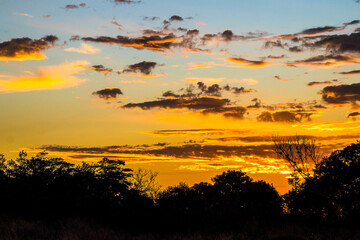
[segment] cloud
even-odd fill
[[[70,40],[79,40],[107,44],[115,44],[126,47],[130,47],[141,50],[145,49],[158,52],[172,52],[175,47],[183,53],[191,52],[192,53],[211,53],[210,49],[203,49],[204,46],[212,43],[227,42],[245,40],[257,40],[267,34],[262,32],[252,33],[248,33],[245,35],[235,35],[231,30],[227,30],[221,33],[213,34],[205,34],[201,36],[199,29],[192,29],[192,30],[180,27],[176,28],[171,27],[172,22],[177,21],[184,21],[184,19],[176,15],[175,15],[166,20],[164,20],[162,29],[145,29],[141,31],[142,35],[136,37],[122,36],[121,35],[114,37],[105,36],[91,37],[85,37],[73,36]],[[253,62],[249,62],[249,64],[258,65],[261,63],[255,61]]]
[[[360,116],[360,112],[352,112],[348,114],[347,117],[348,118],[353,117],[351,118],[359,117]]]
[[[266,111],[260,114],[257,118],[258,121],[271,122],[301,122],[303,118],[307,118],[309,120],[311,116],[314,113],[310,112],[294,111],[289,111],[285,110],[287,111],[280,111],[272,112]]]
[[[69,52],[73,52],[85,54],[95,54],[100,52],[101,50],[92,46],[92,45],[87,44],[83,43],[81,43],[81,47],[79,48],[68,48],[64,49],[64,51]]]
[[[144,132],[154,135],[164,136],[181,135],[221,135],[225,133],[229,133],[233,134],[235,133],[240,134],[244,133],[244,131],[228,129],[185,129],[181,130],[160,130],[148,132]]]
[[[78,66],[82,65],[86,65],[90,63],[83,61],[74,61],[76,62],[67,63],[60,65],[52,66],[40,67],[37,73],[31,73],[30,75],[14,76],[7,76],[1,79],[0,84],[0,92],[22,92],[39,90],[60,89],[72,87],[77,86],[82,83],[86,81],[86,79],[82,79],[73,75],[81,72],[84,69]]]
[[[284,79],[279,76],[274,76],[275,79],[279,81],[290,81],[285,79]]]
[[[290,65],[301,65],[317,67],[331,67],[349,64],[358,64],[360,61],[360,57],[353,56],[335,55],[331,55],[321,55],[309,58],[304,60],[300,60],[290,63],[287,64]]]
[[[114,72],[113,71],[113,69],[104,67],[103,65],[94,65],[89,67],[85,66],[80,66],[86,69],[94,70],[94,71],[106,74]]]
[[[272,65],[276,64],[275,63],[267,62],[263,60],[259,60],[257,61],[253,60],[249,60],[239,57],[229,57],[225,59],[225,60],[231,63],[238,64],[242,64],[242,66],[240,67],[253,68],[266,67]]]
[[[310,87],[322,85],[330,85],[338,83],[338,81],[339,80],[335,79],[330,81],[317,82],[313,81],[315,82],[310,82],[306,84],[309,88]]]
[[[222,97],[223,91],[231,91],[235,94],[246,93],[250,91],[243,88],[230,87],[230,86],[221,87],[217,84],[215,84],[208,86],[202,82],[198,82],[197,86],[191,85],[188,88],[180,90],[181,94],[177,94],[171,91],[164,92],[161,99],[139,103],[129,103],[123,106],[123,108],[140,108],[144,110],[149,110],[154,108],[173,109],[186,109],[202,113],[203,114],[220,114],[226,117],[241,119],[246,112],[246,108],[232,105],[230,100]]]
[[[228,85],[227,85],[222,88],[226,91],[229,91],[233,93],[234,94],[239,94],[252,92],[256,92],[256,90],[254,89],[246,89],[243,87],[231,87]]]
[[[356,25],[360,23],[360,20],[354,20],[350,22],[348,22],[343,24],[345,28],[346,27],[350,25]]]
[[[217,84],[222,82],[226,78],[206,78],[192,77],[188,77],[190,78],[186,78],[183,80],[190,82],[201,82],[213,84]]]
[[[25,16],[26,17],[33,18],[33,16],[29,14],[25,13],[19,13],[15,12],[13,13],[14,15]]]
[[[139,0],[110,0],[116,4],[133,4],[140,3],[143,1]]]
[[[111,24],[115,25],[115,27],[116,25],[118,29],[121,30],[123,29],[123,25],[122,25],[116,21],[115,17],[114,17],[111,22]]]
[[[117,99],[119,95],[123,95],[122,91],[118,88],[106,88],[104,89],[93,92],[92,91],[92,95],[98,96],[100,98],[106,100]]]
[[[339,72],[339,74],[346,75],[359,75],[360,74],[360,70],[352,70],[354,71],[344,72]]]
[[[151,17],[148,17],[147,16],[143,17],[143,20],[146,21],[153,21],[160,20],[160,18],[155,16]]]
[[[12,61],[35,60],[39,60],[47,57],[43,54],[41,52],[47,49],[55,47],[55,42],[59,40],[56,36],[49,35],[39,39],[31,39],[26,37],[22,38],[16,38],[0,43],[0,61]]]
[[[185,20],[181,17],[177,15],[174,15],[170,17],[169,20],[170,21],[183,21]]]
[[[356,32],[358,33],[352,33],[349,35],[344,35],[346,34],[340,35],[328,36],[320,40],[315,42],[312,47],[323,47],[329,50],[335,51],[337,53],[352,52],[356,53],[360,53],[360,32]]]
[[[80,3],[79,5],[73,4],[69,4],[64,7],[64,9],[68,10],[81,8],[86,7],[86,4],[84,3]]]
[[[360,83],[355,83],[353,84],[346,84],[334,86],[328,86],[322,89],[323,90],[319,93],[322,95],[322,98],[326,103],[331,104],[339,105],[344,104],[351,104],[353,108],[357,108],[358,106],[357,102],[360,101]]]
[[[306,29],[299,33],[301,34],[311,36],[311,35],[315,35],[327,33],[337,31],[343,30],[343,28],[339,27],[330,26],[327,26],[323,27],[319,27]]]
[[[271,48],[276,47],[289,50],[291,52],[300,52],[304,51],[308,49],[313,50],[317,48],[332,52],[332,54],[342,54],[348,52],[359,53],[360,51],[359,38],[360,40],[360,33],[353,29],[346,29],[347,26],[352,25],[358,24],[360,20],[355,20],[344,24],[340,27],[332,26],[318,27],[306,29],[298,33],[281,35],[273,37],[267,40],[265,44],[265,48]],[[333,34],[336,32],[345,32],[348,31],[354,31],[349,34],[339,33],[341,34]]]
[[[285,55],[276,56],[272,55],[268,55],[270,56],[264,57],[265,59],[280,60],[286,58]]]
[[[161,156],[165,156],[182,159],[194,158],[199,159],[208,159],[213,160],[225,157],[243,157],[251,155],[266,157],[275,157],[275,154],[272,150],[272,145],[254,145],[244,146],[234,145],[232,146],[216,145],[184,144],[186,145],[170,146],[157,146],[155,147],[147,145],[128,146],[130,145],[116,146],[92,147],[77,147],[53,145],[42,146],[41,149],[51,152],[59,152],[84,155],[93,154],[128,154]],[[166,159],[162,160],[166,162]]]
[[[149,61],[143,61],[141,62],[127,66],[125,69],[123,69],[122,73],[140,73],[146,75],[150,75],[155,67],[159,65],[158,63]]]
[[[125,36],[118,36],[114,38],[112,37],[101,36],[96,38],[88,37],[80,38],[84,41],[88,42],[92,42],[108,44],[115,44],[120,45],[126,47],[131,47],[139,50],[146,49],[159,52],[164,52],[170,50],[174,46],[176,42],[181,41],[181,40],[177,38],[173,34],[169,34],[166,36],[146,36],[134,38],[129,37]]]
[[[258,32],[256,33],[250,32],[245,35],[237,35],[232,32],[232,30],[225,30],[225,31],[217,33],[218,34],[204,34],[200,39],[203,45],[207,44],[211,42],[217,43],[222,42],[226,42],[228,43],[232,41],[237,41],[256,40],[261,39],[269,33],[263,32]]]

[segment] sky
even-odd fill
[[[190,1],[160,0],[93,0],[71,1],[20,0],[12,1],[0,0],[0,152],[8,158],[14,158],[21,149],[31,153],[45,151],[74,163],[97,161],[104,157],[126,161],[126,166],[134,169],[144,168],[159,172],[158,181],[164,187],[182,182],[190,184],[209,180],[217,174],[229,169],[246,171],[253,179],[271,182],[281,194],[290,189],[287,179],[291,171],[286,163],[277,157],[272,148],[274,136],[288,136],[303,135],[314,139],[325,155],[357,141],[360,135],[360,2],[355,0],[205,0]]]

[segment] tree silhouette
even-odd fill
[[[306,136],[301,136],[298,135],[294,136],[285,137],[277,136],[273,136],[273,148],[275,152],[278,156],[286,161],[289,165],[293,172],[290,174],[290,178],[288,180],[289,184],[296,190],[300,188],[301,179],[307,179],[311,177],[313,168],[316,168],[323,156],[323,154],[320,150],[319,146],[316,144],[315,140],[310,138]]]
[[[355,143],[343,149],[334,152],[329,156],[324,158],[319,162],[314,170],[314,175],[307,178],[297,191],[290,191],[286,196],[287,205],[290,211],[294,214],[309,218],[315,218],[328,221],[352,221],[359,222],[360,212],[360,142]]]
[[[153,199],[155,199],[160,190],[161,187],[156,180],[157,176],[158,176],[158,172],[153,172],[150,170],[140,168],[135,170],[134,170],[130,179],[132,186],[132,188],[136,190]]]
[[[206,183],[200,183],[190,187],[184,183],[171,187],[160,193],[158,201],[158,206],[162,214],[163,218],[176,223],[176,226],[180,226],[185,229],[190,229],[196,226],[213,230],[234,229],[240,227],[250,219],[260,219],[266,221],[270,219],[274,220],[280,216],[282,212],[281,204],[282,200],[274,187],[262,181],[255,181],[248,176],[245,172],[228,170],[228,171],[216,176],[212,180],[214,184]]]

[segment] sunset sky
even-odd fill
[[[14,1],[0,0],[0,153],[11,159],[22,149],[34,153],[45,150],[52,156],[59,156],[75,163],[98,160],[104,157],[126,161],[126,166],[132,168],[144,168],[159,172],[158,180],[162,186],[174,185],[182,181],[191,184],[202,181],[210,181],[211,177],[228,169],[244,170],[252,177],[270,182],[282,193],[289,189],[286,178],[289,174],[289,167],[272,152],[272,136],[304,135],[314,137],[325,153],[344,147],[360,138],[360,2],[352,0],[229,0],[92,0],[72,1],[18,0]]]

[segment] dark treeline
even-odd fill
[[[53,221],[78,218],[99,222],[123,231],[135,233],[144,232],[170,233],[175,232],[236,232],[251,228],[262,229],[281,226],[288,223],[322,226],[344,226],[355,229],[360,220],[360,141],[317,161],[311,174],[302,168],[293,167],[294,171],[289,182],[294,187],[282,197],[272,185],[262,181],[255,181],[244,172],[229,170],[212,178],[212,183],[202,182],[189,187],[185,182],[158,192],[153,188],[154,175],[145,175],[150,172],[137,172],[137,183],[133,181],[133,170],[124,167],[124,162],[105,158],[98,162],[75,165],[67,162],[60,158],[50,158],[43,152],[29,158],[25,152],[21,152],[16,160],[7,160],[0,154],[0,202],[2,219],[15,218]]]

